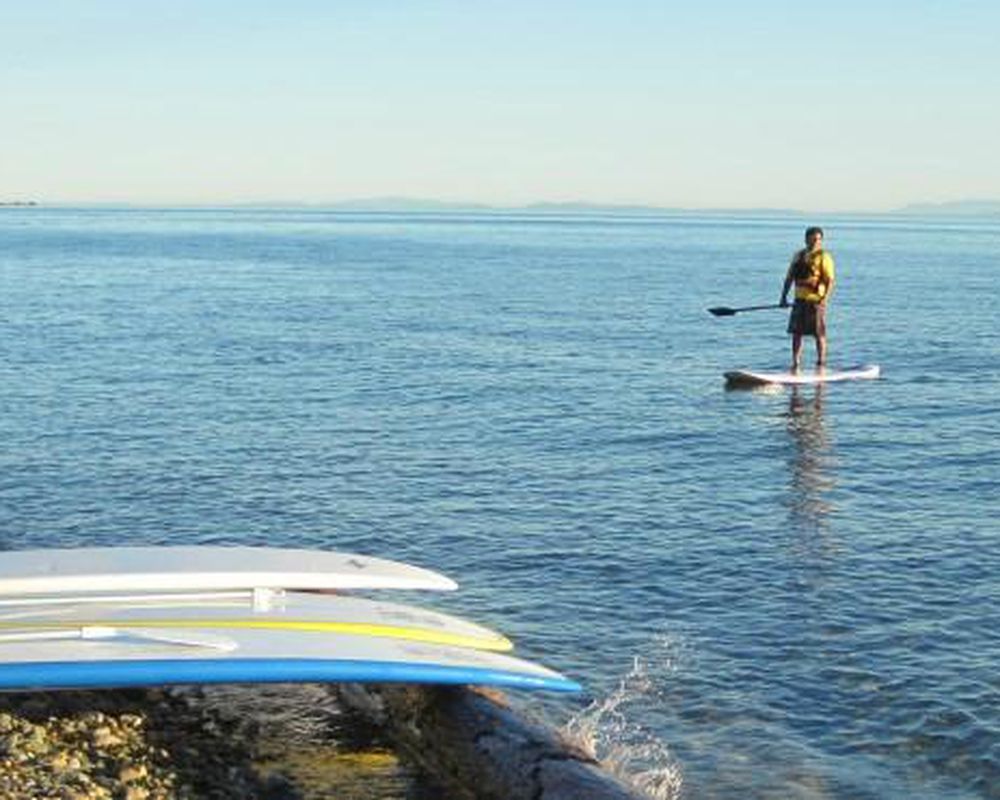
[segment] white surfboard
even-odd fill
[[[864,365],[840,369],[827,368],[794,372],[763,372],[744,370],[737,370],[723,373],[727,384],[731,386],[745,386],[750,387],[772,385],[811,385],[841,381],[877,379],[880,375],[880,367],[876,365]]]
[[[438,644],[346,634],[243,628],[193,629],[119,628],[109,625],[43,630],[6,631],[0,635],[0,690],[101,688],[187,684],[285,682],[388,682],[489,685],[513,688],[579,691],[579,685],[558,673],[534,663],[496,653]]]
[[[220,593],[216,595],[169,595],[118,597],[89,596],[85,602],[57,601],[49,603],[13,604],[0,606],[0,637],[11,632],[56,631],[77,628],[157,629],[161,631],[184,630],[212,631],[227,628],[254,630],[291,630],[321,634],[336,633],[405,640],[497,651],[511,651],[512,643],[501,634],[466,620],[422,608],[357,597],[273,590],[265,602],[250,593]]]
[[[458,584],[443,575],[410,565],[356,554],[280,548],[207,546],[146,546],[27,550],[0,552],[0,596],[81,593],[210,591],[260,588],[318,590],[401,589],[455,590]]]

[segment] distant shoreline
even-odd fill
[[[468,214],[589,216],[700,216],[704,217],[753,216],[806,217],[816,219],[827,217],[868,216],[911,218],[1000,218],[1000,200],[971,200],[940,203],[916,203],[888,210],[829,210],[811,211],[789,208],[694,208],[628,204],[607,204],[580,202],[543,202],[507,206],[398,197],[386,197],[330,202],[299,202],[293,201],[208,203],[196,204],[174,203],[86,202],[58,202],[41,204],[37,201],[0,201],[0,208],[63,208],[178,211],[185,210],[289,210],[320,212],[391,214]]]

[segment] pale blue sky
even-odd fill
[[[0,0],[0,198],[69,202],[212,203],[272,201],[318,202],[391,195],[508,205],[544,201],[582,201],[692,207],[792,207],[810,210],[882,210],[911,202],[1000,197],[1000,2],[993,0],[832,2],[591,0],[411,0]]]

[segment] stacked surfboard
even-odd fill
[[[423,608],[372,598],[379,590],[455,590],[456,584],[445,576],[407,564],[351,554],[275,548],[192,546],[49,549],[0,553],[0,690],[113,687],[248,682],[397,682],[431,684],[473,684],[532,690],[577,691],[580,685],[554,671],[508,654],[513,646],[503,635],[474,623]]]

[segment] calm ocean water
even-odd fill
[[[779,367],[788,361],[783,311],[764,311],[716,320],[706,307],[774,302],[789,258],[810,219],[795,217],[574,217],[352,214],[304,211],[2,209],[0,227],[0,548],[138,543],[229,543],[339,548],[408,560],[449,572],[463,585],[457,595],[420,599],[501,628],[522,650],[584,682],[587,697],[543,702],[660,784],[661,796],[692,798],[1000,798],[1000,338],[997,331],[1000,221],[821,218],[840,278],[830,313],[832,363],[879,362],[884,380],[794,392],[726,392],[720,373],[736,367]]]

